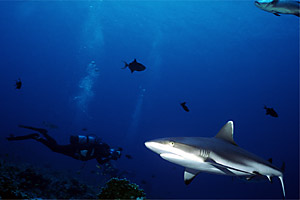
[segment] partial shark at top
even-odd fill
[[[270,12],[277,16],[280,16],[280,14],[291,14],[299,17],[300,15],[300,11],[299,7],[300,5],[300,1],[296,0],[257,0],[256,2],[255,0],[255,5],[259,8],[265,11]]]
[[[209,173],[222,175],[237,176],[247,180],[258,179],[267,179],[271,182],[273,177],[277,177],[280,179],[284,197],[285,193],[283,178],[283,165],[282,170],[276,167],[269,161],[263,159],[239,147],[233,139],[233,121],[228,121],[218,133],[215,137],[211,138],[195,137],[182,137],[158,139],[146,142],[145,141],[145,146],[156,153],[160,155],[161,158],[171,162],[185,167],[184,178],[185,183],[188,184],[195,178],[195,176],[201,172],[205,172]]]

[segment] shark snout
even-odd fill
[[[165,144],[164,141],[160,140],[153,140],[145,142],[145,146],[149,149],[158,154],[166,153],[170,153],[168,152],[172,151],[172,147],[171,149],[170,146]]]
[[[149,142],[146,142],[144,143],[147,148],[151,150],[152,144],[154,142],[147,141]]]
[[[156,142],[150,141],[146,142],[145,141],[145,146],[149,149],[159,154],[161,153],[161,150],[162,148],[160,144]]]

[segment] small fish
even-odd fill
[[[145,180],[141,180],[141,184],[147,184],[147,181]]]
[[[87,131],[89,129],[86,128],[82,128],[82,131]]]
[[[20,78],[17,80],[16,81],[16,85],[15,83],[16,89],[21,89],[22,85],[22,82]]]
[[[184,102],[180,104],[185,111],[188,112],[189,112],[189,110],[187,106],[186,107],[186,102]]]
[[[266,115],[269,115],[273,117],[278,117],[278,115],[276,111],[272,108],[268,108],[267,106],[264,106],[264,109],[266,109]]]
[[[129,159],[133,159],[134,158],[130,155],[126,154],[125,157]]]
[[[134,61],[128,64],[124,61],[125,65],[125,67],[121,69],[125,69],[127,66],[130,70],[132,74],[134,71],[143,71],[147,68],[142,64],[137,62],[135,58]]]

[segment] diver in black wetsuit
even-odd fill
[[[122,149],[121,148],[115,149],[110,148],[106,143],[102,143],[100,140],[93,136],[70,136],[70,144],[64,145],[60,145],[51,137],[46,133],[48,132],[46,129],[36,128],[28,126],[19,125],[19,127],[28,129],[36,131],[40,133],[34,133],[22,136],[15,136],[11,135],[5,139],[10,141],[21,140],[33,139],[40,142],[46,146],[54,152],[60,153],[71,157],[75,159],[85,161],[93,159],[96,159],[99,164],[104,164],[111,160],[116,160],[120,158]],[[41,133],[45,138],[39,137]]]

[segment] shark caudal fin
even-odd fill
[[[283,193],[284,199],[285,197],[285,191],[283,179],[283,176],[278,176],[278,177],[280,180],[282,187]]]

